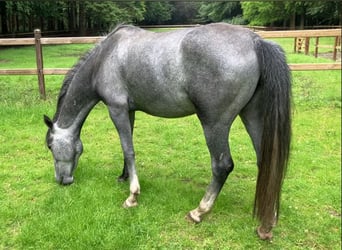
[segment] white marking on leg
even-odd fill
[[[137,198],[140,193],[140,186],[139,182],[138,177],[135,173],[131,178],[130,176],[130,195],[126,200],[123,205],[126,208],[130,207],[134,207],[138,205]]]
[[[212,194],[208,195],[206,194],[201,201],[198,207],[195,209],[189,212],[190,219],[197,223],[200,223],[202,219],[202,216],[206,214],[211,210],[216,199],[216,195]]]

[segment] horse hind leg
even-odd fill
[[[208,187],[204,196],[200,202],[199,206],[195,209],[189,212],[187,218],[197,223],[201,222],[203,216],[209,212],[212,208],[216,199],[224,184],[229,174],[233,170],[234,164],[230,152],[228,144],[228,127],[222,124],[218,124],[214,126],[203,126],[207,144],[211,156],[212,174],[212,178],[211,182]]]
[[[117,178],[118,182],[125,182],[129,177],[128,169],[126,161],[124,159],[124,165],[122,170],[122,174]]]

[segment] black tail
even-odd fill
[[[291,75],[283,50],[276,44],[259,39],[255,40],[255,48],[257,55],[261,74],[259,83],[263,90],[264,116],[264,124],[261,149],[261,159],[259,163],[259,171],[257,180],[254,209],[254,214],[261,222],[261,226],[270,230],[273,224],[277,219],[279,214],[280,196],[283,180],[286,172],[290,149],[291,133]]]

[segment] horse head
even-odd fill
[[[79,137],[72,134],[69,129],[58,128],[57,124],[53,123],[49,117],[44,116],[44,123],[48,126],[48,130],[46,136],[46,143],[48,147],[52,153],[54,160],[55,174],[55,178],[58,183],[65,185],[72,184],[74,179],[73,178],[73,173],[76,168],[79,158],[82,153],[83,149],[82,143]]]

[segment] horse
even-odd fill
[[[132,139],[136,111],[141,111],[154,116],[169,118],[175,118],[196,114],[201,124],[211,159],[212,179],[198,207],[188,213],[187,218],[197,224],[210,211],[223,185],[234,167],[228,140],[230,128],[236,117],[240,117],[251,139],[256,155],[258,171],[253,214],[261,222],[255,231],[262,240],[272,239],[272,229],[279,218],[280,197],[282,185],[286,172],[290,152],[291,132],[291,76],[284,51],[275,43],[263,40],[260,36],[246,28],[222,23],[217,23],[160,33],[151,32],[131,25],[119,25],[83,57],[79,61],[66,75],[58,97],[56,112],[52,120],[44,114],[44,121],[47,126],[46,143],[54,158],[55,178],[58,183],[65,185],[73,183],[73,174],[83,150],[80,134],[84,121],[94,106],[101,101],[108,107],[109,114],[118,132],[124,159],[123,170],[119,180],[123,181],[129,179],[130,194],[124,203],[124,207],[133,207],[138,205],[137,198],[141,191],[135,164],[135,154]]]

